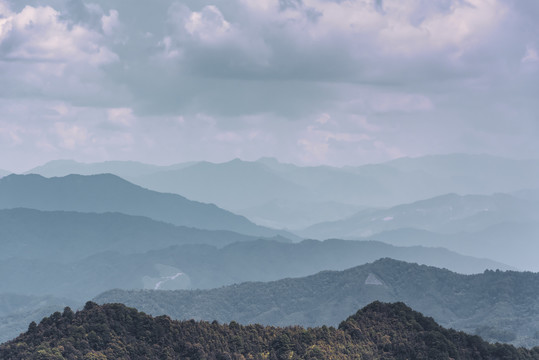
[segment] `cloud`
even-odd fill
[[[38,7],[26,6],[20,13],[13,13],[2,19],[0,51],[3,59],[12,60],[22,60],[36,62],[82,62],[97,66],[118,60],[117,56],[106,47],[100,44],[101,35],[78,25],[71,25],[60,19],[60,12],[48,6],[44,7]]]
[[[81,160],[120,158],[172,162],[189,159],[226,160],[234,156],[249,158],[274,155],[285,161],[342,164],[384,160],[401,155],[419,155],[430,152],[477,151],[519,156],[536,151],[539,80],[537,48],[539,7],[536,2],[513,0],[251,0],[212,1],[202,0],[135,2],[124,0],[0,1],[0,151],[15,152],[35,162],[54,157],[77,157]]]
[[[527,46],[526,48],[526,52],[524,56],[521,61],[524,63],[530,62],[528,63],[538,62],[539,60],[539,54],[537,50],[533,47],[531,46]]]

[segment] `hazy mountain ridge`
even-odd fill
[[[154,249],[165,248],[173,245],[192,244],[206,244],[221,246],[240,241],[253,241],[258,238],[229,231],[219,230],[203,230],[177,226],[140,216],[134,216],[117,213],[84,213],[69,211],[43,211],[32,209],[17,208],[13,209],[0,210],[0,260],[12,257],[21,258],[46,258],[50,260],[66,262],[81,259],[93,254],[108,251],[127,253],[145,252]]]
[[[109,161],[94,163],[83,163],[72,160],[54,160],[42,165],[31,169],[25,172],[25,174],[38,174],[47,177],[64,177],[71,174],[88,175],[94,175],[110,173],[114,174],[127,180],[138,177],[162,171],[177,169],[189,166],[193,164],[188,162],[166,166],[153,165],[134,161]]]
[[[256,236],[273,236],[280,234],[292,236],[288,233],[259,226],[254,224],[242,216],[236,215],[211,204],[206,204],[189,200],[177,194],[158,193],[133,184],[114,175],[108,174],[86,176],[78,175],[70,175],[59,178],[45,178],[39,175],[11,175],[0,179],[0,208],[5,209],[22,207],[48,211],[55,211],[59,210],[102,213],[107,212],[118,212],[130,215],[144,216],[176,225],[212,230],[228,230]]]
[[[135,254],[122,254],[115,252],[98,253],[80,260],[65,263],[55,262],[48,258],[26,260],[18,258],[11,258],[0,261],[0,282],[4,292],[38,295],[49,294],[64,297],[77,296],[76,300],[85,300],[111,288],[135,289],[152,288],[165,277],[180,273],[184,274],[168,289],[212,288],[247,281],[270,281],[288,277],[307,276],[323,270],[341,270],[386,257],[444,267],[464,273],[477,273],[489,269],[508,269],[506,265],[488,260],[462,256],[441,248],[397,247],[383,243],[350,241],[305,241],[294,244],[265,240],[235,243],[221,248],[208,245],[185,245]]]
[[[63,298],[59,298],[51,296],[33,296],[16,294],[0,293],[0,343],[7,341],[27,330],[28,324],[32,321],[38,321],[52,313],[60,310],[67,306],[74,307],[82,305],[82,304],[72,300]]]
[[[343,238],[364,237],[373,235],[380,232],[402,228],[413,228],[442,233],[455,233],[467,231],[478,231],[501,222],[515,221],[528,222],[539,220],[539,203],[525,200],[506,194],[482,195],[467,195],[448,194],[408,204],[404,204],[386,209],[361,211],[344,220],[323,223],[312,226],[298,233],[305,237],[326,238],[330,237]]]
[[[306,167],[280,163],[274,159],[264,158],[254,162],[235,160],[224,163],[188,163],[162,167],[140,164],[140,170],[129,172],[121,170],[121,161],[117,171],[111,166],[96,164],[76,165],[69,167],[56,174],[63,175],[69,170],[74,173],[86,171],[93,166],[100,171],[107,170],[153,190],[174,192],[194,200],[214,203],[265,224],[297,229],[322,221],[346,217],[353,214],[340,212],[347,206],[364,207],[396,206],[449,193],[474,194],[508,193],[527,188],[536,188],[539,181],[539,160],[516,160],[484,155],[452,154],[399,159],[380,164],[338,168],[326,166]],[[283,207],[289,213],[301,213],[305,208],[304,203],[332,203],[340,205],[334,208],[314,207],[311,212],[311,224],[300,218],[282,216]],[[54,163],[30,170],[34,172],[50,175],[54,174]],[[271,203],[279,203],[284,205],[272,211]]]
[[[276,328],[257,325],[241,326],[236,323],[224,324],[188,321],[182,322],[172,321],[167,317],[154,318],[119,304],[98,305],[89,301],[83,310],[74,313],[68,308],[42,320],[39,325],[32,323],[27,332],[10,342],[0,345],[0,356],[7,360],[24,358],[33,359],[38,357],[82,359],[87,358],[118,358],[145,359],[149,358],[196,359],[266,358],[273,359],[329,359],[383,358],[387,359],[416,358],[440,359],[445,358],[474,359],[539,359],[539,349],[528,350],[500,344],[492,345],[483,341],[478,337],[440,327],[432,319],[412,310],[402,303],[390,304],[372,303],[341,323],[338,329],[325,327],[306,329],[300,327]]]
[[[132,291],[112,290],[99,295],[93,300],[99,303],[119,302],[153,315],[165,314],[177,319],[217,320],[222,322],[237,321],[244,324],[256,323],[278,326],[300,325],[307,327],[338,324],[343,315],[376,300],[388,302],[402,301],[434,319],[442,325],[472,333],[478,331],[492,341],[513,342],[518,345],[533,346],[539,345],[536,330],[539,326],[539,315],[535,312],[539,305],[539,274],[533,273],[489,271],[474,275],[463,275],[433,267],[402,262],[390,259],[384,259],[342,271],[326,271],[303,278],[285,279],[267,283],[246,283],[216,289],[191,291]]]
[[[481,256],[498,261],[523,269],[534,271],[539,271],[539,265],[536,259],[539,252],[539,244],[537,240],[539,236],[539,225],[535,222],[502,222],[488,227],[480,231],[472,232],[461,232],[454,234],[440,234],[424,230],[407,228],[382,232],[366,238],[371,240],[380,241],[398,246],[426,246],[443,247],[470,256]]]

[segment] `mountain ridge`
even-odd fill
[[[131,183],[117,176],[111,174],[89,175],[69,175],[64,177],[46,178],[39,175],[17,175],[13,174],[0,179],[0,208],[16,208],[20,207],[33,208],[39,210],[58,210],[102,213],[107,212],[117,212],[133,215],[143,216],[177,225],[212,230],[228,230],[258,236],[270,236],[279,235],[295,237],[286,232],[262,227],[251,222],[244,217],[219,208],[212,204],[206,204],[189,200],[181,195],[155,192]]]
[[[154,315],[167,315],[177,319],[217,320],[221,322],[237,321],[243,324],[257,323],[276,326],[302,325],[308,327],[337,324],[348,313],[377,300],[387,302],[403,301],[419,311],[434,318],[440,324],[469,332],[481,332],[491,340],[510,342],[520,345],[532,346],[539,345],[539,341],[535,337],[535,330],[539,325],[539,316],[533,316],[539,303],[539,274],[526,272],[501,271],[486,271],[480,274],[464,275],[426,265],[420,265],[386,258],[341,271],[323,271],[310,276],[283,279],[269,282],[250,282],[206,290],[153,291],[149,290],[110,290],[93,298],[98,303],[120,302]]]

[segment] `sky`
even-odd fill
[[[159,0],[0,0],[0,168],[20,172],[54,159],[74,159],[80,161],[131,160],[157,164],[169,164],[194,160],[221,162],[236,158],[252,160],[267,156],[302,165],[355,165],[386,161],[397,157],[456,152],[484,153],[515,158],[538,158],[539,135],[539,0]]]

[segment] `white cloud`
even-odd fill
[[[114,34],[114,31],[120,27],[119,14],[117,10],[113,9],[109,11],[109,15],[103,15],[101,19],[103,32],[107,35],[109,36]]]
[[[37,61],[82,62],[97,66],[118,60],[118,56],[101,43],[101,34],[75,24],[70,24],[60,19],[60,12],[48,6],[44,7],[37,7],[27,6],[19,13],[12,14],[3,20],[0,50],[3,58]]]
[[[192,156],[222,162],[239,153],[246,157],[276,156],[286,161],[341,164],[383,160],[403,154],[419,155],[426,152],[476,151],[518,154],[537,151],[537,64],[539,60],[537,46],[539,7],[530,1],[506,0],[263,0],[134,2],[126,0],[111,2],[72,2],[51,0],[20,2],[0,0],[0,152],[15,151],[36,161],[57,157],[76,157],[83,161],[119,158],[173,162]],[[480,131],[491,134],[499,142],[482,140]],[[513,129],[512,137],[500,129]],[[15,162],[0,167],[16,168]],[[513,141],[520,136],[527,141]]]
[[[54,123],[54,131],[59,138],[59,145],[64,148],[71,150],[86,145],[86,142],[90,136],[87,129],[81,126],[60,122]]]
[[[107,110],[107,117],[110,123],[114,125],[125,127],[131,126],[134,119],[133,110],[130,108],[112,108]]]
[[[225,20],[221,12],[216,6],[209,5],[202,8],[200,12],[193,11],[189,16],[184,26],[188,33],[192,36],[197,38],[206,43],[217,43],[227,38],[232,30],[231,24]]]

